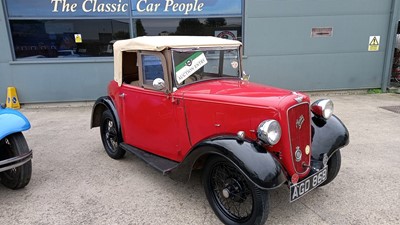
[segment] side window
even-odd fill
[[[163,67],[161,59],[157,56],[153,55],[142,55],[142,66],[143,80],[143,84],[146,85],[152,86],[153,82],[156,78],[159,78],[164,79],[164,74]]]
[[[123,62],[122,66],[123,82],[130,85],[139,86],[139,80],[137,62],[137,53],[135,52],[123,52],[122,57]]]

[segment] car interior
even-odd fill
[[[122,61],[123,59],[122,68],[122,78],[124,83],[129,84],[135,86],[139,86],[139,78],[137,62],[137,52],[129,52],[126,51],[122,52]]]

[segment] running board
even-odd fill
[[[166,174],[178,165],[179,163],[176,162],[144,151],[132,146],[125,143],[121,143],[120,146],[123,149],[135,155],[142,160],[159,171],[163,173],[164,176]]]

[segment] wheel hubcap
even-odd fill
[[[226,188],[222,190],[222,194],[225,198],[229,198],[230,194],[229,195],[229,190]]]
[[[229,178],[225,183],[225,187],[222,191],[222,196],[225,198],[233,198],[231,199],[237,202],[243,202],[246,198],[246,193],[244,192],[245,190],[240,183],[240,182],[233,178]]]

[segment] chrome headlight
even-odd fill
[[[261,122],[259,126],[258,125],[257,134],[258,138],[260,139],[267,144],[272,145],[274,145],[278,143],[281,137],[281,127],[278,121],[274,120],[264,120],[266,121]]]
[[[318,100],[311,105],[311,111],[317,116],[325,118],[323,119],[328,119],[332,116],[334,108],[333,102],[329,99],[320,99],[322,100]]]

